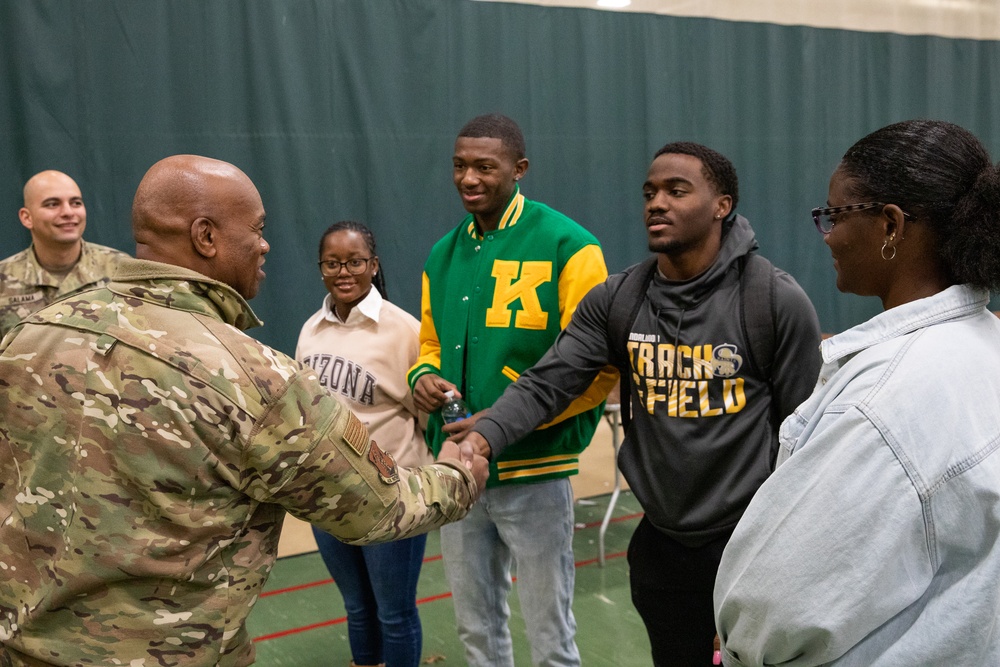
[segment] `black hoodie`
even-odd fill
[[[618,456],[621,470],[652,524],[684,545],[696,546],[723,535],[734,528],[756,490],[772,471],[777,445],[776,426],[810,395],[821,367],[819,322],[811,302],[791,276],[775,268],[775,351],[770,384],[751,370],[741,320],[738,258],[758,248],[751,228],[741,215],[724,224],[721,251],[711,266],[699,275],[687,281],[669,281],[656,272],[629,335],[628,356],[633,374],[630,393],[632,421]],[[571,321],[542,359],[505,392],[474,428],[489,441],[493,455],[559,413],[590,384],[596,373],[608,364],[607,319],[612,298],[625,275],[620,272],[592,290],[580,303]]]

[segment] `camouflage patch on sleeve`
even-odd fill
[[[345,427],[342,438],[359,456],[363,456],[369,438],[367,430],[363,424],[356,415],[352,412],[349,416],[347,425]]]

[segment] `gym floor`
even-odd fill
[[[603,421],[593,441],[581,458],[581,473],[573,478],[577,530],[574,539],[576,570],[574,610],[578,626],[577,639],[584,664],[590,667],[629,667],[650,664],[649,645],[643,625],[631,603],[625,554],[630,536],[643,513],[627,489],[618,496],[605,536],[605,566],[599,564],[599,529],[610,500],[614,482],[613,446],[609,419]],[[249,618],[248,626],[257,650],[257,665],[264,667],[347,667],[351,660],[343,602],[317,552],[308,526],[289,517],[282,531],[279,558],[267,586]],[[455,629],[452,602],[441,559],[438,535],[436,531],[429,536],[418,588],[418,603],[423,629],[423,664],[462,665],[465,657]],[[530,652],[519,610],[516,578],[510,600],[512,632],[516,665],[531,665]]]

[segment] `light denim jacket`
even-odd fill
[[[1000,321],[987,310],[988,292],[955,285],[938,294],[891,309],[823,343],[824,364],[815,393],[781,425],[779,467],[754,497],[724,553],[715,588],[716,615],[725,665],[1000,666]]]

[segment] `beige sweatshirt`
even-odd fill
[[[399,465],[410,467],[432,463],[433,457],[425,444],[416,409],[406,379],[406,373],[417,359],[419,348],[419,323],[414,317],[381,297],[377,290],[373,289],[350,313],[346,322],[342,322],[333,310],[330,295],[326,297],[320,310],[310,317],[302,327],[296,349],[296,359],[316,370],[321,383],[346,404],[365,424],[379,447],[393,455]]]

